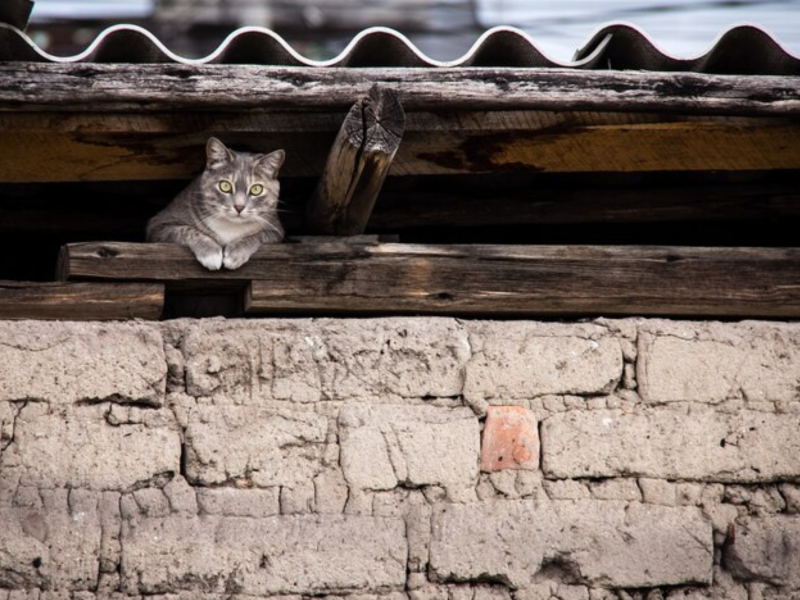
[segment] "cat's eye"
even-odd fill
[[[219,188],[222,192],[226,193],[230,193],[231,192],[233,188],[232,184],[228,181],[227,181],[222,180],[219,184]]]
[[[261,195],[263,193],[264,189],[263,185],[259,184],[256,184],[252,185],[249,191],[250,195],[255,196]]]

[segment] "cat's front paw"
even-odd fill
[[[214,271],[219,270],[223,263],[223,248],[217,247],[194,252],[197,259],[206,269]]]
[[[237,269],[247,262],[255,251],[247,247],[234,245],[230,245],[225,248],[222,263],[225,268],[231,270]]]

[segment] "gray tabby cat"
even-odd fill
[[[285,158],[284,150],[277,150],[269,154],[254,154],[232,151],[216,138],[210,137],[206,146],[207,161],[205,170],[166,207],[148,222],[146,236],[148,242],[169,242],[187,246],[191,249],[200,263],[209,270],[236,269],[243,265],[262,244],[282,242],[284,231],[278,217],[277,208],[280,186],[276,176]]]

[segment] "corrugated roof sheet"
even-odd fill
[[[699,57],[686,59],[674,57],[660,50],[646,33],[629,24],[611,24],[600,29],[576,54],[572,62],[557,61],[546,56],[524,32],[510,27],[496,27],[483,34],[466,54],[455,61],[443,62],[428,57],[402,34],[387,28],[370,28],[359,33],[337,57],[326,61],[314,61],[303,56],[280,36],[271,30],[251,27],[242,28],[230,34],[214,52],[204,58],[190,59],[173,54],[152,32],[134,25],[116,25],[101,32],[85,51],[75,56],[59,57],[44,52],[22,31],[10,25],[0,23],[0,61],[16,61],[66,63],[82,62],[115,63],[255,64],[266,66],[363,67],[414,67],[418,68],[465,67],[567,68],[601,70],[687,71],[714,74],[766,75],[800,75],[800,57],[793,55],[762,29],[751,25],[733,27],[721,34],[711,48]]]

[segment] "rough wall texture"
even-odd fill
[[[193,599],[505,600],[800,599],[800,324],[671,322],[660,320],[622,320],[572,324],[400,318],[372,320],[178,321],[160,324],[0,323],[0,600]]]

